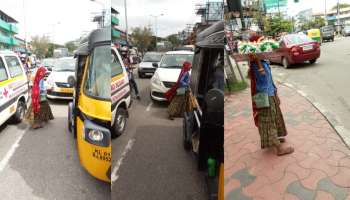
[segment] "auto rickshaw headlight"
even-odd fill
[[[84,121],[83,134],[82,139],[89,143],[97,146],[108,147],[110,144],[111,139],[111,135],[110,130],[89,120],[90,119],[85,119]]]
[[[102,131],[96,130],[90,130],[88,134],[88,136],[91,140],[96,141],[102,141],[104,136],[103,135]]]

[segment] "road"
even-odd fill
[[[200,200],[207,199],[206,194],[206,186],[203,174],[197,171],[195,158],[191,153],[187,153],[183,148],[182,143],[182,123],[181,119],[176,119],[172,121],[167,118],[167,104],[153,103],[149,96],[150,91],[149,86],[150,79],[137,79],[138,85],[141,92],[141,101],[134,100],[131,108],[129,111],[130,116],[127,125],[126,132],[121,136],[114,140],[112,144],[113,151],[112,178],[112,199],[116,200],[120,199],[131,200],[159,200],[177,200],[181,199],[186,200]]]
[[[75,141],[67,129],[67,101],[49,101],[54,114],[55,119],[42,129],[35,130],[31,130],[25,122],[18,125],[8,124],[1,126],[0,131],[0,199],[14,199],[18,200],[39,199],[50,199],[65,200],[72,199],[76,200],[80,199],[84,200],[91,199],[110,199],[110,184],[99,181],[90,175],[81,167],[77,153]]]
[[[349,145],[350,133],[350,94],[349,90],[350,80],[350,37],[345,38],[341,37],[336,39],[335,41],[322,44],[321,49],[321,55],[316,64],[312,65],[308,64],[297,65],[289,69],[285,69],[280,66],[273,66],[273,72],[275,79],[291,84],[304,94],[318,107],[347,142]]]

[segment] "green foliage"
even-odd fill
[[[350,7],[350,4],[346,3],[339,3],[339,7],[340,9]],[[337,10],[337,5],[336,5],[334,6],[333,6],[331,10]]]
[[[69,49],[67,50],[70,52],[72,52],[77,49],[76,42],[74,41],[68,41],[70,42],[66,42],[64,46]]]
[[[271,18],[266,18],[263,20],[264,28],[264,32],[268,35],[274,36],[282,32],[291,32],[293,29],[293,22],[290,20],[284,19],[280,16],[275,16]]]
[[[182,42],[178,39],[177,34],[174,34],[167,36],[167,40],[172,43],[173,47],[178,47],[181,43]]]
[[[247,84],[246,82],[242,81],[238,82],[234,82],[236,83],[230,82],[225,84],[225,91],[228,92],[235,92],[240,91],[246,89],[248,85]]]
[[[152,33],[150,28],[144,27],[137,27],[132,29],[132,33],[131,35],[132,39],[132,43],[142,52],[142,54],[151,46],[152,40]]]
[[[301,26],[302,31],[303,30],[306,30],[314,28],[319,28],[325,25],[325,21],[324,18],[320,17],[315,17],[315,18],[309,21],[304,21]]]
[[[32,39],[31,44],[33,48],[33,52],[37,55],[38,58],[42,58],[46,57],[46,56],[49,52],[50,45],[50,41],[48,36],[33,36]]]

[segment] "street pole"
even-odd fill
[[[337,5],[337,23],[338,27],[337,25],[337,32],[339,36],[340,23],[340,19],[339,15],[340,13],[339,0],[338,0]]]
[[[25,3],[24,3],[25,1],[23,0],[23,17],[24,27],[24,31],[25,37],[24,35],[25,50],[25,54],[27,54],[27,39],[26,24],[26,18],[25,7]]]
[[[157,34],[158,36],[157,31],[158,33],[157,21],[158,17],[162,16],[165,14],[161,14],[159,15],[150,15],[150,16],[155,18],[155,31],[154,29],[155,33],[155,44],[156,42],[155,46],[157,52],[158,51],[157,44]]]
[[[325,14],[324,12],[325,20],[325,25],[328,25],[327,14],[327,0],[325,0]]]
[[[240,1],[239,6],[240,17],[242,26],[243,31],[244,30],[246,30],[244,19],[243,13],[242,0],[238,0]]]
[[[126,31],[126,42],[128,45],[128,26],[127,11],[127,5],[126,0],[124,0],[125,13],[125,17]]]

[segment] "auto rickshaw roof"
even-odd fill
[[[215,23],[206,29],[201,32],[197,35],[196,44],[196,46],[200,47],[211,48],[223,48],[224,46],[224,22],[222,21],[220,21]]]
[[[92,48],[97,45],[101,44],[105,44],[110,45],[111,43],[111,27],[104,27],[106,28],[97,29],[93,31],[86,37],[81,41],[78,49],[76,50],[75,55],[75,56],[80,55],[88,55]]]

